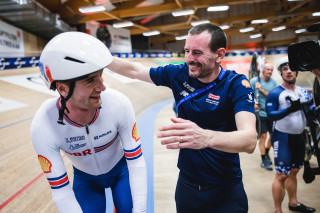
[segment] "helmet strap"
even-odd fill
[[[71,81],[70,84],[69,88],[69,92],[67,96],[68,97],[64,97],[61,95],[60,94],[61,98],[61,107],[59,109],[59,117],[57,123],[62,125],[66,125],[65,124],[63,121],[63,115],[65,110],[67,110],[68,113],[70,113],[69,109],[67,108],[66,103],[70,98],[72,96],[75,86],[75,81]]]

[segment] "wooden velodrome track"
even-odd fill
[[[26,213],[54,213],[58,212],[52,200],[51,191],[47,180],[43,174],[38,162],[37,157],[31,143],[29,132],[30,125],[35,112],[44,100],[53,96],[17,85],[3,80],[6,77],[38,73],[38,68],[27,68],[27,69],[0,71],[0,97],[25,104],[23,107],[4,111],[0,109],[0,212],[7,213],[21,212]],[[176,167],[178,150],[166,150],[160,143],[158,139],[154,136],[154,206],[155,212],[162,213],[175,213],[174,193],[178,170]],[[241,152],[241,163],[243,172],[245,188],[249,199],[249,213],[266,213],[273,212],[273,203],[271,191],[271,186],[274,176],[274,171],[267,171],[260,168],[260,155],[257,148],[254,153],[250,155]],[[137,118],[147,109],[154,104],[171,99],[173,98],[169,89],[138,81],[128,83],[124,83],[109,75],[104,72],[104,79],[107,85],[118,90],[127,95],[132,102]],[[298,199],[302,202],[313,207],[320,211],[320,178],[318,175],[315,181],[310,184],[305,184],[302,178],[302,170],[298,178]],[[160,126],[170,123],[169,119],[174,116],[171,104],[162,109],[157,117],[155,125],[155,133]],[[157,66],[154,60],[163,61],[180,61],[184,59],[139,59],[131,59],[152,66]],[[71,165],[68,159],[64,158],[71,183],[73,178]],[[283,212],[289,212],[287,205],[288,200],[286,195],[283,205]],[[314,157],[312,161],[312,166],[317,165]],[[0,101],[0,107],[4,106]]]

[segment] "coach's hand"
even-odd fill
[[[180,149],[184,148],[197,149],[202,149],[208,147],[207,143],[209,139],[204,132],[208,131],[201,128],[198,125],[191,121],[179,118],[171,118],[172,124],[161,127],[157,136],[159,138],[166,138],[161,140],[161,144],[166,146],[169,149]]]

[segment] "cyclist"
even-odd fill
[[[275,121],[271,139],[274,151],[274,158],[276,174],[272,186],[273,199],[276,213],[282,213],[281,205],[285,195],[285,190],[288,192],[289,202],[288,206],[291,211],[302,212],[314,212],[315,209],[304,205],[298,201],[297,194],[297,174],[303,165],[305,150],[305,143],[303,134],[306,124],[306,119],[301,107],[300,102],[305,102],[311,99],[307,91],[300,87],[295,85],[296,79],[298,73],[290,70],[287,56],[286,56],[279,59],[277,68],[283,80],[282,84],[271,91],[267,97],[266,108],[268,117],[272,120]]]
[[[40,69],[42,77],[49,89],[59,91],[60,97],[46,100],[36,113],[31,126],[31,137],[33,145],[37,153],[40,164],[47,178],[52,190],[52,196],[60,212],[76,213],[81,212],[105,212],[106,205],[105,188],[111,188],[115,208],[118,213],[146,212],[147,182],[145,161],[142,153],[140,139],[132,106],[128,98],[119,92],[110,88],[106,89],[102,77],[103,70],[113,59],[107,47],[99,40],[87,34],[79,32],[66,32],[56,36],[46,45],[40,57]],[[71,160],[74,172],[73,191],[71,187],[60,150]]]

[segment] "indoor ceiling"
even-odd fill
[[[149,37],[149,43],[165,43],[175,41],[176,37],[187,34],[188,29],[192,27],[191,22],[203,20],[208,20],[212,23],[220,26],[227,25],[231,28],[225,30],[229,40],[229,49],[247,49],[254,46],[265,48],[277,46],[288,45],[292,43],[299,42],[299,38],[303,37],[318,38],[319,33],[314,33],[304,32],[296,35],[295,30],[306,28],[310,25],[320,21],[320,16],[312,16],[313,13],[320,12],[320,0],[314,0],[295,1],[281,0],[1,0],[0,5],[0,17],[10,23],[47,39],[60,32],[70,30],[70,27],[78,27],[82,24],[94,21],[106,24],[111,24],[126,21],[132,21],[134,25],[125,29],[130,30],[131,35],[140,35],[144,32],[153,31],[160,31],[159,35]],[[94,5],[105,5],[106,11],[88,14],[84,14],[79,11],[79,8]],[[177,17],[171,16],[173,11],[185,10],[190,8],[195,14]],[[207,12],[208,6],[218,6],[228,5],[230,10],[217,12]],[[258,24],[252,24],[251,21],[256,19],[268,19],[268,23]],[[285,25],[286,29],[281,33],[277,34],[271,29]],[[239,30],[248,27],[254,27],[253,31],[243,33]],[[248,36],[256,34],[262,34],[260,38],[252,39]],[[27,4],[18,4],[24,2]]]

